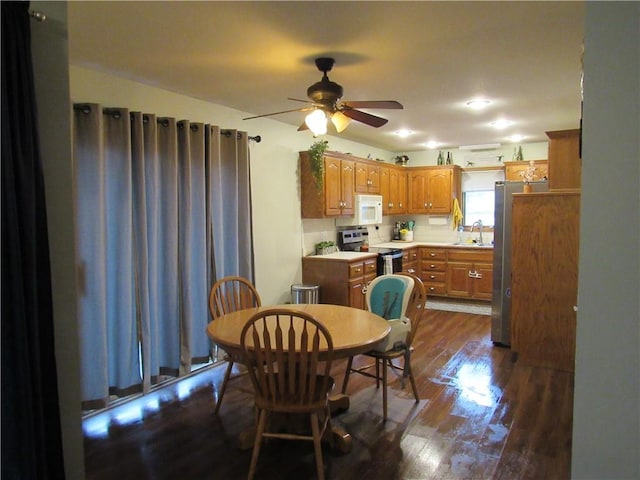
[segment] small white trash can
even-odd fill
[[[319,303],[319,285],[293,284],[295,285],[291,285],[291,296],[293,304],[315,304]]]

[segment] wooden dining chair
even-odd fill
[[[424,317],[426,302],[426,289],[421,279],[414,275],[407,273],[397,273],[396,275],[403,276],[412,280],[413,287],[407,293],[407,305],[404,315],[410,322],[410,326],[401,340],[387,343],[387,347],[383,351],[373,350],[362,355],[373,358],[376,362],[357,368],[353,368],[353,357],[349,358],[342,387],[342,394],[346,393],[350,373],[356,373],[376,379],[376,387],[379,388],[381,381],[383,386],[383,420],[387,420],[387,388],[388,384],[387,377],[388,368],[402,373],[401,382],[401,387],[404,388],[404,381],[408,377],[410,381],[415,399],[419,402],[419,396],[411,365],[411,354],[413,350],[413,341],[419,326]],[[375,303],[369,297],[366,304],[370,310],[377,314]],[[393,361],[401,358],[404,360],[402,364]],[[368,371],[375,366],[375,374]],[[375,296],[375,291],[370,294]]]
[[[253,284],[244,277],[236,276],[228,276],[222,278],[215,282],[210,291],[209,298],[209,308],[211,316],[214,321],[225,314],[234,312],[243,309],[261,306],[261,299],[259,294]],[[214,414],[217,414],[223,399],[229,380],[232,379],[231,375],[234,364],[234,360],[226,353],[224,358],[227,362],[227,366],[216,404],[214,410]]]
[[[329,331],[312,316],[301,311],[273,308],[255,314],[245,325],[241,334],[241,348],[244,362],[254,388],[256,409],[258,413],[258,422],[248,478],[251,480],[254,476],[263,438],[270,437],[292,440],[313,440],[318,479],[324,480],[324,466],[322,457],[321,440],[326,429],[330,427],[329,395],[334,385],[330,372],[333,355],[333,343]],[[299,429],[288,431],[266,429],[272,413],[309,414],[311,435],[301,433]]]

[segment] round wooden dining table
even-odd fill
[[[261,311],[275,308],[293,311],[301,311],[313,316],[327,328],[332,338],[334,350],[334,359],[345,358],[363,353],[371,350],[384,341],[390,330],[389,322],[382,317],[368,311],[345,306],[326,304],[287,304],[282,305],[255,307],[226,314],[209,323],[207,327],[207,334],[211,339],[236,361],[241,361],[240,337],[243,327],[252,316]],[[344,452],[351,451],[352,438],[344,429],[332,425],[333,444]],[[330,401],[332,412],[349,409],[349,398],[345,395],[339,393],[331,396]],[[251,434],[244,435],[240,440],[241,448],[248,448],[252,445]]]
[[[234,358],[239,358],[240,352],[240,336],[245,323],[258,312],[273,308],[304,312],[313,316],[327,328],[332,338],[334,349],[334,359],[345,358],[366,352],[372,349],[382,342],[390,331],[389,322],[383,318],[368,311],[345,306],[326,304],[286,304],[281,305],[257,307],[240,310],[225,315],[209,323],[207,327],[207,333],[212,340]]]

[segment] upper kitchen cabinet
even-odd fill
[[[320,218],[354,214],[354,193],[355,161],[344,155],[326,151],[323,158],[324,171],[322,184],[318,185],[312,171],[311,160],[308,152],[300,152],[301,211],[302,218]]]
[[[580,188],[581,184],[580,132],[579,128],[571,130],[551,131],[546,132],[549,139],[548,153],[549,169],[549,190]]]
[[[403,168],[388,166],[384,166],[380,168],[380,193],[383,198],[383,215],[390,215],[405,214],[407,211],[407,171]]]
[[[359,161],[355,161],[355,187],[354,189],[356,193],[380,194],[380,179],[381,169],[380,165],[367,163]]]
[[[510,161],[505,163],[505,180],[510,181],[523,181],[522,174],[530,165],[530,161]],[[535,169],[534,174],[534,180],[543,180],[549,178],[548,160],[534,160]]]
[[[451,213],[453,199],[459,196],[461,180],[460,167],[453,165],[452,166],[424,167],[411,168],[408,172],[408,206],[407,213],[418,214],[429,214],[446,215]]]

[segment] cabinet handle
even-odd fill
[[[435,287],[429,287],[429,291],[435,291]]]
[[[399,208],[403,208],[403,204],[401,202],[399,205]]]
[[[430,274],[429,279],[434,279],[437,277],[435,275],[431,275]]]
[[[429,202],[429,209],[433,208],[432,207],[432,202]]]
[[[428,204],[426,202],[424,205],[425,210],[426,209],[428,208]]]
[[[430,263],[429,268],[435,268],[437,267],[433,264],[431,264]]]
[[[407,274],[408,273],[414,274],[416,271],[415,269],[411,268],[407,270]]]
[[[468,274],[469,277],[472,278],[480,279],[482,278],[482,274],[477,272],[478,271],[469,271]]]
[[[430,257],[434,257],[437,255],[434,253],[430,253],[430,255],[429,253]]]

